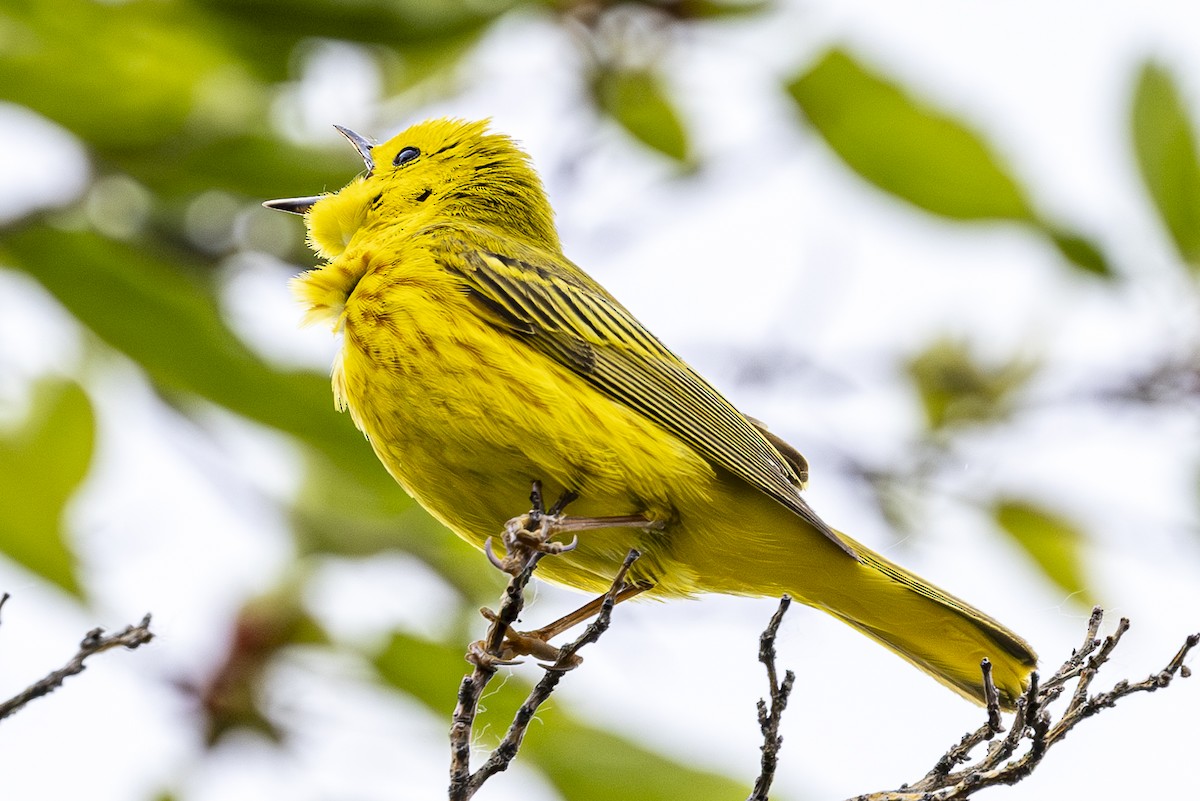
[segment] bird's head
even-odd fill
[[[305,215],[310,246],[325,259],[336,259],[358,235],[402,225],[429,223],[449,218],[487,227],[508,236],[517,237],[542,248],[556,251],[559,245],[550,206],[541,183],[528,158],[509,137],[487,132],[487,121],[471,122],[453,119],[434,119],[414,125],[380,145],[344,127],[336,127],[362,155],[367,170],[338,192],[316,196],[266,201],[264,207]]]

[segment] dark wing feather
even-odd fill
[[[521,257],[482,250],[462,239],[438,236],[443,264],[462,278],[472,298],[513,334],[568,367],[604,393],[655,421],[718,465],[735,474],[790,509],[852,556],[853,552],[809,507],[797,492],[807,478],[805,461],[796,451],[736,410],[723,396],[653,336],[605,290],[572,265],[560,265],[551,257],[531,248],[509,245],[505,248]]]

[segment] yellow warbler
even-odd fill
[[[293,281],[310,321],[327,320],[344,340],[332,374],[336,404],[350,413],[393,478],[425,508],[458,535],[479,547],[525,505],[531,481],[542,480],[549,499],[569,490],[579,495],[570,513],[590,517],[639,514],[662,525],[652,528],[613,527],[585,532],[574,551],[542,562],[538,575],[573,588],[603,592],[631,546],[642,551],[631,578],[652,584],[651,596],[674,597],[710,592],[757,596],[789,594],[850,624],[969,699],[982,700],[981,659],[990,658],[1003,703],[1009,707],[1025,685],[1037,658],[1028,644],[1001,624],[826,525],[800,496],[808,469],[801,455],[743,414],[640,324],[616,299],[563,255],[547,197],[527,157],[509,138],[488,132],[486,123],[441,119],[419,123],[379,146],[341,127],[366,161],[366,171],[337,193],[267,202],[268,207],[305,215],[310,246],[327,262]]]

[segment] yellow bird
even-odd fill
[[[706,592],[775,597],[787,593],[844,621],[969,699],[983,701],[980,661],[989,657],[1003,705],[1010,707],[1026,685],[1037,656],[1024,640],[991,618],[825,524],[801,497],[808,467],[799,453],[733,407],[717,390],[660,342],[608,292],[563,255],[547,196],[528,158],[509,137],[488,132],[487,123],[440,119],[417,124],[378,146],[339,126],[363,157],[367,170],[337,193],[267,202],[268,207],[305,215],[310,246],[327,262],[293,280],[308,321],[328,321],[344,340],[332,374],[337,407],[348,411],[394,479],[438,520],[479,548],[525,505],[532,480],[542,480],[548,498],[575,492],[572,517],[636,516],[654,525],[609,527],[583,532],[574,551],[543,561],[538,575],[573,588],[603,593],[631,547],[643,553],[631,575],[651,596],[677,597]]]

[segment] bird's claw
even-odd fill
[[[575,550],[579,544],[578,534],[574,533],[571,541],[567,543],[552,541],[557,534],[617,527],[629,527],[647,530],[661,530],[667,525],[665,521],[653,519],[642,513],[603,517],[573,517],[563,514],[565,507],[579,497],[578,492],[567,490],[549,510],[544,507],[541,483],[535,480],[531,494],[532,509],[527,513],[508,519],[499,538],[506,552],[503,558],[496,554],[491,538],[484,541],[483,549],[488,559],[497,569],[514,576],[518,575],[541,555],[558,555]]]
[[[543,543],[540,548],[544,553],[553,554],[560,554],[575,550],[578,547],[579,541],[578,535],[574,535],[571,543],[547,542]]]
[[[548,642],[549,637],[543,629],[524,632],[509,627],[499,648],[490,654],[485,651],[485,643],[481,641],[473,643],[467,654],[468,661],[478,664],[483,661],[492,666],[520,664],[515,658],[521,656],[532,656],[547,663],[546,666],[559,670],[568,670],[578,665],[582,661],[577,655],[568,660],[563,660],[560,649]],[[494,624],[498,621],[497,613],[489,608],[484,607],[479,610],[485,619]]]
[[[538,512],[532,512],[510,519],[505,525],[501,540],[506,552],[502,558],[496,552],[492,538],[486,539],[483,545],[484,552],[491,564],[498,569],[511,575],[518,575],[529,563],[534,554],[557,555],[575,550],[580,543],[576,534],[569,543],[554,542],[551,538],[558,532],[564,519],[561,515]]]
[[[499,657],[488,652],[484,641],[475,641],[469,647],[465,657],[467,662],[481,667],[494,669],[503,666],[513,666],[522,664],[523,660]]]
[[[561,655],[554,663],[538,662],[538,666],[544,670],[562,673],[572,670],[579,666],[583,661],[582,657],[573,654],[566,660],[561,659]]]
[[[551,664],[557,664],[561,658],[560,649],[541,637],[537,632],[521,632],[510,628],[505,636],[501,651],[503,657],[507,659],[519,656],[532,656],[538,659]]]
[[[483,547],[486,556],[493,566],[504,572],[508,572],[507,566],[495,553],[492,544],[492,538],[488,537],[485,541]]]

